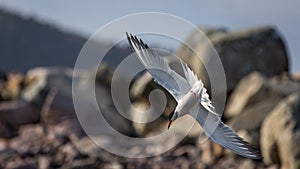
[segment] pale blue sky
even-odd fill
[[[84,0],[18,0],[0,0],[0,6],[21,13],[27,17],[34,17],[45,22],[53,23],[60,28],[73,31],[82,34],[87,37],[91,35],[102,26],[107,23],[122,16],[138,12],[161,12],[173,14],[186,19],[196,25],[215,27],[225,27],[234,30],[265,25],[272,25],[277,27],[287,43],[291,59],[292,72],[296,72],[300,71],[300,32],[300,1],[296,0],[279,1],[273,0],[259,0],[245,1],[237,0],[215,1],[204,1],[196,0],[186,1],[164,0],[153,0],[149,1],[133,0],[122,0],[118,1],[114,0],[101,1]],[[107,39],[115,38],[113,32],[109,35],[107,35]]]

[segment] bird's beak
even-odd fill
[[[172,121],[173,120],[170,120],[168,126],[168,130],[170,128]]]

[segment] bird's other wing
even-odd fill
[[[129,35],[126,31],[127,39],[129,43],[136,53],[139,59],[144,66],[152,76],[154,79],[154,81],[166,89],[177,101],[191,89],[189,88],[191,88],[186,80],[181,76],[177,73],[171,69],[164,59],[159,56],[153,49],[149,48],[147,44],[144,43],[141,39],[137,39],[137,37],[130,34]]]
[[[230,127],[223,123],[219,117],[215,114],[213,114],[208,111],[199,104],[198,108],[199,106],[198,112],[195,118],[197,121],[202,127],[205,133],[210,139],[224,147],[239,155],[252,159],[262,159],[262,157],[259,151],[251,146],[248,142],[245,141],[234,132]]]
[[[206,89],[203,84],[201,80],[199,81],[197,77],[191,69],[185,63],[181,62],[185,76],[190,86],[194,86],[194,84],[198,81],[201,89],[200,94],[200,100],[198,101],[201,103],[197,105],[198,110],[197,114],[190,112],[189,114],[193,116],[202,127],[206,135],[211,139],[224,147],[229,149],[235,153],[248,158],[255,159],[261,159],[262,157],[258,151],[252,147],[245,141],[240,137],[228,126],[222,122],[219,115],[215,111],[215,109],[210,100]]]
[[[201,89],[200,96],[200,102],[202,106],[206,108],[206,109],[212,113],[218,115],[215,113],[215,109],[213,105],[212,104],[211,100],[209,98],[209,94],[208,96],[207,90],[204,86],[203,82],[200,80],[198,80],[197,76],[195,74],[189,67],[186,63],[183,63],[180,59],[181,63],[185,77],[191,87],[198,81]]]
[[[199,101],[202,106],[208,111],[213,114],[219,116],[217,117],[221,117],[221,115],[217,114],[215,110],[215,108],[212,104],[211,100],[209,98],[209,94],[208,96],[207,89],[203,86],[205,85],[201,82],[203,81],[200,81],[200,84],[202,88],[201,87],[200,96],[199,98],[201,99]]]
[[[184,64],[182,60],[180,60],[183,70],[185,77],[187,81],[191,87],[194,86],[194,85],[198,80],[197,76],[196,76],[192,70],[191,70],[185,62]]]

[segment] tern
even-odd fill
[[[221,116],[216,113],[215,109],[210,100],[203,83],[197,77],[191,69],[181,60],[181,64],[185,77],[183,77],[169,67],[166,61],[157,53],[140,39],[126,32],[127,39],[130,45],[138,57],[140,61],[154,79],[154,81],[164,88],[174,97],[177,102],[177,105],[174,111],[170,114],[169,119],[168,129],[173,121],[180,117],[188,114],[194,117],[203,129],[204,132],[210,139],[224,147],[241,156],[252,159],[262,159],[260,152],[240,137],[228,126],[221,121]],[[196,116],[193,112],[197,112]]]

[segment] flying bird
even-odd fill
[[[188,114],[194,117],[201,126],[208,137],[215,142],[237,154],[250,159],[262,159],[260,152],[240,137],[228,126],[221,121],[221,116],[216,113],[215,109],[210,100],[203,83],[186,64],[181,61],[181,63],[185,77],[183,77],[170,68],[166,61],[163,58],[140,39],[126,32],[128,42],[138,57],[140,61],[154,79],[154,81],[164,88],[174,97],[177,102],[177,106],[174,111],[170,114],[169,119],[168,129],[173,121],[180,117]],[[198,112],[196,114],[192,112]]]

